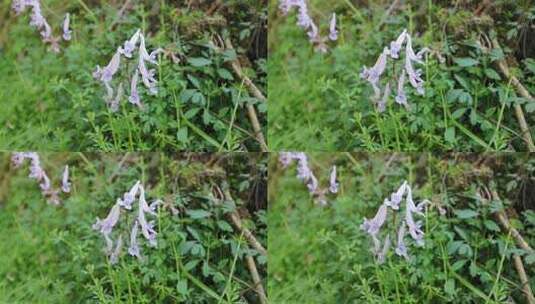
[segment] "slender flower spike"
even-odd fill
[[[422,78],[422,70],[414,68],[413,63],[423,64],[423,54],[430,50],[426,48],[421,49],[418,53],[415,53],[412,47],[412,38],[405,28],[396,40],[390,43],[390,50],[386,46],[383,51],[372,68],[368,68],[364,66],[359,77],[368,81],[374,90],[374,95],[373,100],[379,104],[379,110],[383,108],[391,92],[386,89],[391,83],[386,80],[385,89],[382,100],[378,101],[380,94],[380,78],[386,69],[387,59],[389,57],[395,60],[400,58],[400,52],[403,48],[403,43],[405,43],[405,64],[398,78],[397,89],[397,93],[394,101],[408,109],[407,97],[404,88],[406,76],[413,88],[416,89],[416,93],[423,96],[425,91],[423,86],[424,82]]]
[[[69,181],[69,169],[68,165],[66,165],[63,172],[62,179],[62,191],[65,193],[69,193],[71,184]]]
[[[397,245],[395,249],[395,253],[399,256],[401,256],[408,260],[409,259],[406,244],[405,246],[404,240],[406,228],[406,224],[404,220],[400,226],[398,232],[397,241]]]
[[[116,52],[107,66],[103,69],[101,69],[98,65],[96,70],[93,74],[93,76],[99,80],[100,80],[105,83],[109,83],[112,81],[114,74],[118,71],[120,64],[121,53],[117,50]]]
[[[97,220],[95,224],[91,227],[95,230],[97,230],[103,234],[103,235],[107,235],[111,234],[113,228],[117,223],[119,219],[120,213],[120,205],[116,203],[112,208],[109,213],[107,217],[103,220],[100,220],[97,216]]]
[[[386,220],[387,214],[387,206],[383,203],[379,208],[374,218],[370,220],[364,218],[364,223],[359,227],[366,232],[371,235],[377,235],[380,229]]]
[[[155,212],[154,208],[149,207],[148,203],[146,201],[145,195],[145,191],[143,186],[140,186],[139,189],[140,194],[139,197],[139,205],[140,207],[143,211],[155,216],[157,215]]]
[[[132,256],[135,256],[140,259],[141,257],[139,245],[137,241],[137,236],[139,227],[139,223],[136,219],[132,228],[130,236],[130,245],[128,249],[128,253]]]
[[[142,106],[139,95],[137,87],[139,76],[139,74],[137,68],[134,72],[134,74],[131,81],[131,91],[129,99],[129,102],[133,104],[139,106],[137,107],[142,108]]]
[[[405,70],[403,70],[398,80],[398,85],[397,94],[395,98],[396,103],[397,103],[406,107],[407,109],[408,107],[408,105],[406,95],[404,90],[405,78],[406,73]]]
[[[332,41],[336,41],[338,38],[338,32],[336,29],[336,15],[337,14],[333,13],[330,23],[330,28],[329,39]]]
[[[279,8],[285,16],[290,10],[295,7],[298,11],[297,18],[297,25],[307,32],[307,36],[309,37],[309,41],[315,46],[315,50],[324,53],[328,51],[326,43],[327,37],[322,37],[319,33],[318,26],[314,22],[309,13],[307,5],[306,0],[280,0],[279,4]],[[338,31],[336,29],[336,18],[334,13],[329,25],[330,32],[328,38],[333,41],[337,40]]]
[[[336,170],[336,166],[333,166],[331,171],[330,178],[330,184],[329,191],[334,194],[338,192],[338,187],[339,185],[336,180],[337,171]]]
[[[63,25],[63,39],[66,41],[70,41],[72,37],[71,36],[72,30],[69,29],[70,21],[70,15],[68,12],[65,16],[65,17]]]

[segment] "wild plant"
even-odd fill
[[[62,182],[60,189],[56,189],[52,187],[50,179],[41,165],[40,156],[35,152],[14,152],[11,159],[15,168],[21,167],[26,159],[30,159],[30,166],[29,168],[30,172],[29,177],[36,180],[39,184],[42,195],[46,198],[49,203],[56,205],[61,204],[60,196],[60,192],[69,193],[71,184],[69,181],[69,167],[65,165],[61,180]]]
[[[332,167],[329,177],[329,187],[325,188],[320,188],[318,185],[318,181],[313,172],[309,167],[308,158],[306,154],[302,152],[281,152],[279,155],[279,160],[283,168],[287,168],[289,166],[295,161],[297,162],[297,178],[303,182],[306,185],[309,192],[320,206],[327,206],[328,204],[326,197],[328,193],[334,194],[338,193],[339,184],[337,181],[336,165]]]
[[[53,35],[51,27],[46,19],[42,13],[40,2],[39,0],[14,0],[12,4],[12,8],[17,15],[19,15],[23,12],[29,7],[31,6],[30,25],[37,28],[40,32],[43,43],[49,43],[51,50],[57,53],[61,52],[59,44],[60,38]],[[67,12],[63,24],[63,39],[67,41],[71,40],[71,35],[72,31],[69,29],[70,20],[70,16]]]
[[[132,59],[139,40],[138,57],[137,65],[133,72],[130,82],[130,94],[128,101],[132,104],[138,106],[141,110],[143,107],[138,88],[139,75],[141,75],[141,80],[148,91],[149,95],[158,95],[156,75],[156,70],[147,68],[147,63],[158,65],[156,56],[164,50],[159,48],[149,54],[146,48],[145,41],[145,37],[139,28],[132,37],[124,43],[123,47],[118,47],[111,60],[106,67],[102,68],[98,65],[93,73],[93,77],[97,80],[101,81],[106,89],[107,94],[104,98],[106,103],[112,112],[116,112],[123,97],[123,83],[120,79],[117,88],[116,94],[112,86],[113,77],[119,71],[122,55],[127,59]]]
[[[379,234],[387,220],[388,214],[388,209],[392,210],[392,221],[393,225],[398,226],[397,233],[397,242],[395,250],[395,254],[409,260],[407,245],[405,243],[405,238],[407,227],[410,236],[418,247],[424,246],[424,233],[421,228],[422,222],[414,219],[414,215],[425,216],[423,212],[426,205],[430,203],[427,199],[417,204],[413,200],[411,187],[405,180],[397,191],[393,192],[389,198],[385,198],[383,202],[372,219],[365,218],[360,228],[368,234],[372,238],[373,244],[372,252],[380,265],[384,262],[391,245],[390,232],[385,231],[386,235],[381,243]],[[401,203],[405,195],[405,207],[404,218],[400,218],[396,224],[396,212],[401,212]]]
[[[138,180],[129,191],[125,192],[122,198],[117,198],[116,202],[109,212],[106,218],[102,219],[97,218],[96,222],[92,226],[93,229],[99,231],[102,235],[106,243],[104,251],[109,258],[111,264],[116,264],[122,253],[123,241],[123,232],[118,232],[119,235],[114,243],[112,236],[113,229],[119,222],[121,214],[121,210],[132,211],[134,202],[137,196],[138,202],[137,216],[133,221],[130,233],[130,243],[128,249],[128,254],[136,257],[141,260],[142,258],[140,245],[137,236],[140,229],[142,235],[148,243],[148,246],[153,248],[157,246],[155,223],[154,221],[147,221],[146,214],[147,213],[153,216],[157,216],[156,209],[161,204],[161,200],[156,200],[149,204],[147,203],[145,195],[145,188]]]
[[[329,33],[327,37],[321,36],[318,26],[314,22],[309,13],[308,5],[306,0],[280,0],[279,8],[284,15],[288,14],[293,7],[297,8],[298,12],[298,18],[297,25],[306,31],[310,42],[314,45],[316,50],[322,53],[326,53],[328,51],[327,40],[336,41],[338,38],[338,32],[336,28],[336,16],[333,12],[329,25]]]
[[[360,77],[368,81],[372,87],[374,91],[373,101],[376,105],[379,112],[384,112],[394,84],[390,84],[391,80],[397,81],[397,90],[395,98],[395,102],[409,109],[405,89],[405,85],[406,77],[408,77],[409,82],[419,95],[424,95],[425,91],[423,86],[424,82],[422,78],[422,69],[414,69],[413,62],[423,64],[423,55],[430,50],[426,48],[421,49],[418,53],[415,53],[412,47],[412,38],[405,28],[396,40],[390,43],[390,48],[384,47],[383,51],[377,60],[374,66],[370,68],[363,67]],[[388,60],[389,56],[393,60],[392,65],[392,70],[394,74],[391,79],[387,79],[384,81],[382,97],[381,96],[381,80],[380,78],[387,69]],[[394,60],[401,59],[400,52],[405,42],[405,59],[404,68],[400,71],[398,76],[395,75],[396,71]]]

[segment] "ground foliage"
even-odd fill
[[[436,156],[429,154],[387,154],[309,153],[309,162],[317,176],[325,175],[333,164],[337,165],[340,191],[328,207],[318,207],[304,185],[296,177],[295,166],[283,170],[275,158],[270,160],[269,199],[270,203],[268,215],[270,252],[269,257],[269,292],[271,300],[276,303],[526,303],[514,265],[512,255],[522,256],[532,290],[535,286],[535,255],[516,246],[514,240],[499,224],[494,215],[504,209],[512,222],[529,244],[535,243],[535,203],[533,194],[535,173],[535,158],[527,154],[456,154]],[[412,187],[415,200],[430,199],[431,203],[426,210],[423,225],[425,244],[422,248],[414,247],[412,240],[408,241],[410,260],[406,261],[390,251],[384,264],[378,265],[369,249],[373,247],[369,237],[359,227],[365,217],[372,218],[379,206],[406,179]],[[483,201],[478,193],[485,188],[497,191],[500,200]],[[388,217],[385,229],[391,229],[392,217]],[[443,216],[437,211],[443,207],[446,212]],[[390,234],[395,247],[395,231]]]
[[[249,95],[248,90],[230,68],[230,61],[240,59],[245,72],[261,90],[266,87],[266,5],[261,1],[226,1],[216,6],[204,1],[67,1],[61,0],[41,1],[44,15],[57,32],[65,13],[70,12],[74,40],[62,44],[61,53],[56,54],[47,50],[35,28],[29,26],[28,14],[17,16],[10,10],[11,0],[1,0],[0,5],[0,116],[0,147],[62,151],[112,151],[125,150],[134,151],[177,150],[198,151],[243,150],[260,151],[245,109],[247,103],[255,105],[262,126],[265,121],[265,105]],[[147,110],[141,112],[124,99],[118,113],[111,113],[104,103],[104,91],[91,74],[97,65],[106,66],[117,48],[139,28],[147,35],[147,49],[163,48],[166,54],[160,57],[157,72],[159,91],[156,97],[141,92]],[[231,39],[235,51],[220,49],[218,37]],[[123,8],[124,3],[132,4]]]
[[[273,150],[317,150],[340,151],[357,150],[380,151],[388,150],[407,151],[442,151],[447,150],[468,151],[509,150],[527,151],[515,114],[514,105],[522,105],[529,126],[535,125],[532,114],[535,110],[535,103],[517,94],[515,88],[496,66],[498,60],[505,59],[515,75],[533,96],[535,92],[535,55],[533,46],[535,9],[532,1],[347,1],[308,1],[310,14],[320,24],[327,24],[332,12],[338,14],[339,40],[332,44],[327,55],[316,52],[308,40],[305,32],[296,25],[296,12],[284,17],[278,9],[278,1],[272,0],[270,4],[269,61],[269,141]],[[411,92],[407,97],[412,109],[407,111],[390,100],[385,113],[378,113],[371,101],[373,91],[367,82],[358,77],[363,66],[372,66],[385,46],[397,37],[405,27],[413,36],[413,47],[417,50],[427,46],[431,49],[422,68],[426,94],[422,97]],[[502,48],[489,48],[488,42],[496,37]],[[386,13],[393,2],[401,3],[399,7]]]
[[[245,224],[265,247],[267,242],[266,203],[266,158],[260,154],[186,154],[168,155],[157,153],[113,154],[41,153],[42,163],[50,176],[59,176],[63,165],[69,164],[71,170],[72,192],[60,207],[47,204],[34,180],[28,179],[26,170],[14,170],[9,162],[9,154],[2,153],[0,163],[3,172],[0,176],[0,224],[2,232],[0,243],[0,303],[259,303],[244,259],[246,255],[254,256],[261,278],[266,276],[266,258],[250,247],[244,237],[228,220],[228,212],[238,210]],[[105,244],[100,234],[90,228],[97,217],[104,218],[115,201],[139,179],[145,184],[148,199],[162,198],[165,203],[159,208],[156,225],[158,245],[155,249],[143,245],[142,252],[146,259],[141,262],[125,253],[116,265],[111,265],[103,251]],[[124,251],[129,243],[129,226],[125,225],[134,215],[124,212],[115,230],[126,229]],[[229,190],[234,201],[216,202],[213,190],[215,186]]]

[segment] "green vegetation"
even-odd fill
[[[249,94],[248,88],[231,67],[231,61],[239,60],[245,74],[263,91],[266,85],[266,5],[261,1],[231,1],[215,6],[195,1],[67,1],[63,0],[41,1],[43,13],[53,28],[55,36],[61,35],[61,26],[65,13],[70,12],[73,38],[70,42],[61,42],[61,52],[57,54],[47,50],[48,46],[42,43],[38,31],[29,25],[29,11],[18,16],[10,9],[11,0],[0,0],[0,125],[0,148],[48,151],[260,151],[248,113],[247,104],[255,109],[261,127],[265,125],[265,103]],[[148,49],[164,48],[164,54],[159,56],[159,65],[156,69],[159,91],[157,96],[149,96],[143,88],[140,92],[146,110],[141,111],[127,101],[130,89],[129,75],[121,71],[114,77],[123,80],[126,92],[117,113],[110,112],[104,101],[105,89],[91,76],[97,65],[106,66],[119,46],[132,36],[139,27],[145,34]],[[233,49],[227,48],[221,42],[227,38],[232,41]]]
[[[272,150],[325,151],[348,151],[355,150],[378,151],[390,150],[401,151],[480,151],[507,150],[528,151],[528,146],[522,137],[518,114],[521,110],[527,121],[528,134],[533,134],[535,100],[519,94],[515,84],[498,69],[498,62],[504,60],[511,72],[533,97],[535,93],[535,56],[533,43],[535,11],[532,1],[360,1],[308,1],[310,14],[320,28],[322,35],[328,33],[328,23],[333,12],[338,15],[339,41],[328,43],[330,51],[325,54],[316,52],[308,40],[305,31],[296,25],[297,15],[294,9],[285,17],[278,9],[278,1],[272,0],[270,4],[269,59],[269,142]],[[413,46],[416,51],[424,47],[431,49],[421,66],[426,96],[415,95],[414,89],[407,90],[407,99],[412,108],[408,111],[394,102],[394,94],[390,97],[385,113],[378,113],[372,102],[373,89],[367,82],[358,76],[363,66],[372,67],[383,49],[405,29],[413,36]],[[493,47],[491,42],[495,37],[502,48]],[[389,8],[392,3],[399,3],[398,7]],[[387,71],[384,77],[391,77],[393,73]]]
[[[264,247],[267,241],[266,204],[266,158],[260,154],[181,154],[170,156],[154,153],[119,154],[41,153],[41,162],[54,184],[58,183],[64,165],[69,164],[71,171],[72,190],[58,207],[47,204],[34,180],[28,178],[27,165],[17,170],[10,165],[8,153],[0,155],[0,226],[2,230],[0,244],[0,303],[260,303],[246,260],[252,257],[261,278],[266,278],[266,257],[251,246],[244,235],[228,217],[237,211],[243,223]],[[91,227],[97,217],[104,219],[117,198],[123,195],[139,179],[145,185],[147,200],[161,199],[165,202],[157,210],[156,225],[158,248],[150,248],[141,240],[143,260],[139,261],[126,252],[130,242],[130,223],[135,215],[123,211],[112,236],[123,234],[123,252],[117,264],[111,265],[103,250],[106,245],[101,235]],[[224,199],[220,194],[227,191],[230,195]]]
[[[535,170],[535,158],[527,154],[496,154],[482,155],[454,154],[447,156],[433,156],[429,154],[383,154],[309,153],[309,163],[321,185],[327,185],[330,166],[337,165],[340,190],[337,196],[329,197],[330,206],[320,207],[310,195],[304,184],[296,178],[295,164],[284,170],[275,158],[270,160],[269,203],[268,219],[269,227],[269,281],[268,292],[273,303],[527,303],[515,265],[518,256],[523,262],[531,288],[535,290],[535,253],[519,246],[514,236],[505,229],[498,219],[498,214],[504,214],[529,244],[535,244],[534,182]],[[422,230],[425,234],[425,245],[417,248],[408,234],[405,238],[410,258],[409,262],[396,255],[391,247],[384,264],[379,265],[370,251],[373,246],[371,239],[360,227],[364,218],[372,218],[385,198],[397,189],[405,179],[412,186],[414,200],[418,202],[428,198],[431,202],[424,211]],[[392,247],[396,247],[396,218],[389,215],[380,236],[390,232]],[[442,208],[446,209],[444,216],[438,211]],[[494,199],[488,194],[496,190]]]

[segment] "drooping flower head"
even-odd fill
[[[70,41],[71,39],[72,30],[69,29],[70,23],[70,15],[68,12],[65,16],[64,22],[63,25],[63,39],[67,41]]]

